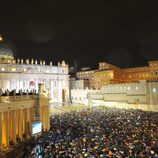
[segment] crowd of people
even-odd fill
[[[29,91],[28,89],[26,90],[21,91],[23,90],[21,88],[17,93],[16,89],[14,89],[10,91],[8,89],[3,92],[1,88],[0,90],[0,96],[11,96],[24,95],[30,95],[37,94],[36,90],[34,89],[33,89]]]
[[[55,115],[51,116],[51,123],[50,130],[34,141],[31,152],[29,157],[32,158],[158,158],[158,113],[154,112],[147,112],[139,110],[135,110],[115,109],[105,109],[103,110],[91,110],[93,111],[84,110],[79,112],[75,112],[65,113],[61,115]]]

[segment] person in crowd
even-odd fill
[[[44,134],[35,140],[31,140],[33,141],[31,148],[30,158],[95,158],[158,158],[158,113],[154,112],[149,112],[138,110],[113,109],[109,109],[99,110],[95,109],[90,112],[85,110],[79,112],[75,112],[65,113],[62,115],[53,115],[50,120],[50,131]]]

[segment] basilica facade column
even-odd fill
[[[36,93],[38,93],[38,84],[39,82],[37,78],[35,81],[35,85]]]
[[[58,83],[58,102],[62,102],[62,82],[59,78]]]

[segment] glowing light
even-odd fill
[[[16,68],[14,68],[10,69],[14,72],[16,71]]]
[[[138,87],[136,87],[136,90],[138,90]]]
[[[132,88],[128,87],[126,88],[129,90]]]
[[[3,41],[3,39],[1,35],[0,36],[0,41]]]
[[[1,71],[4,71],[5,69],[6,68],[1,68]]]
[[[153,92],[156,92],[156,88],[153,88]]]

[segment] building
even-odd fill
[[[94,80],[94,74],[96,70],[81,70],[81,71],[76,73],[78,74],[76,75],[79,81],[80,80],[86,79],[87,80],[88,78],[89,82],[89,86],[90,88],[94,88],[94,83],[95,85]]]
[[[84,89],[89,88],[89,80],[87,79],[83,79],[81,80],[75,80],[75,84],[73,88],[78,89]]]
[[[93,75],[93,89],[99,89],[104,85],[111,84],[112,81],[114,76],[113,77],[114,73],[114,70],[97,70],[99,71],[95,71],[95,73]]]
[[[93,89],[99,89],[103,86],[110,84],[122,83],[140,81],[140,80],[153,81],[158,80],[158,61],[149,61],[148,64],[148,66],[142,67],[124,68],[120,68],[105,62],[100,62],[99,64],[99,68],[96,70],[86,70],[78,72],[77,73],[77,77],[79,80],[82,79],[88,79],[89,81],[89,87]]]
[[[0,89],[4,92],[7,90],[11,91],[15,89],[17,93],[18,92],[21,91],[25,92],[29,91],[29,92],[34,90],[38,93],[38,84],[43,84],[44,86],[44,91],[48,94],[51,99],[52,102],[63,102],[69,100],[69,81],[68,68],[68,64],[66,64],[64,60],[56,66],[52,66],[52,62],[51,61],[49,65],[46,65],[46,62],[41,60],[38,62],[39,61],[33,59],[29,60],[30,59],[23,60],[25,59],[19,59],[15,60],[14,57],[12,50],[9,47],[5,42],[4,43],[1,36],[0,47]]]
[[[79,89],[75,89],[71,90],[72,92],[71,91],[72,102],[77,103],[84,104],[88,106],[92,106],[99,105],[109,107],[125,108],[129,108],[147,110],[154,111],[158,111],[158,81],[141,81],[137,82],[122,83],[116,84],[111,84],[104,86],[99,90]]]

